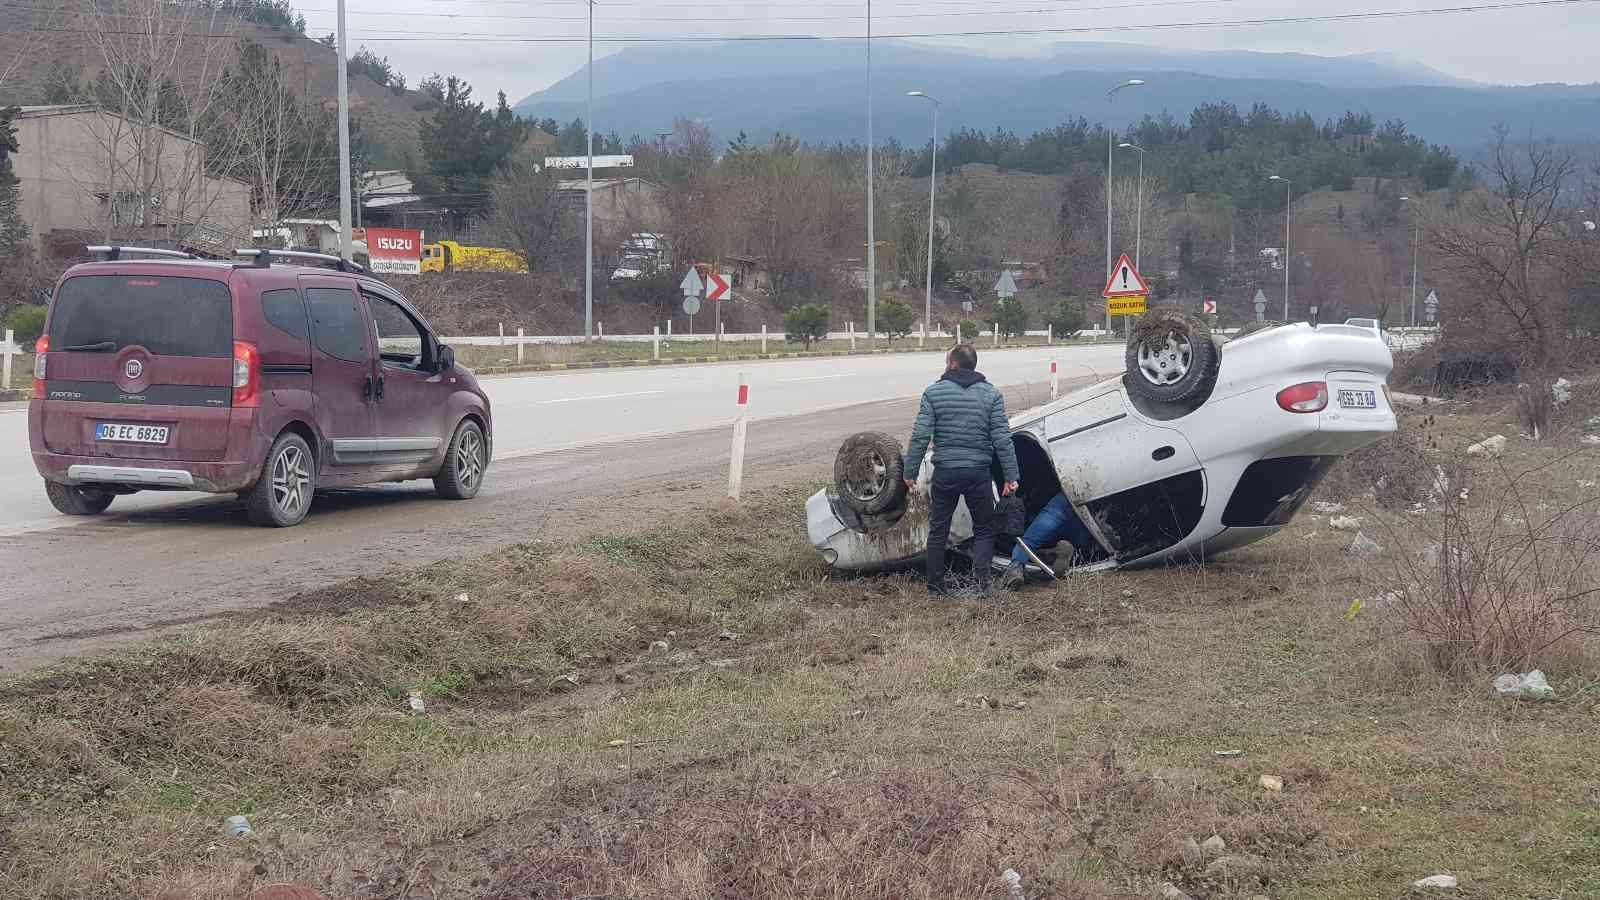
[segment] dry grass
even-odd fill
[[[305,880],[340,900],[574,897],[1007,897],[1000,873],[1015,868],[1028,898],[1146,898],[1164,880],[1207,900],[1265,894],[1279,900],[1405,897],[1411,880],[1445,870],[1462,878],[1461,898],[1600,896],[1600,790],[1592,776],[1600,675],[1591,657],[1573,654],[1549,668],[1562,700],[1534,706],[1493,701],[1479,677],[1442,678],[1418,663],[1426,643],[1397,629],[1399,610],[1373,600],[1372,567],[1343,555],[1350,536],[1309,515],[1273,539],[1198,568],[1083,577],[986,605],[928,605],[912,577],[826,578],[803,538],[799,489],[760,498],[744,509],[714,507],[675,530],[611,536],[568,547],[531,545],[317,594],[248,621],[217,624],[124,655],[75,664],[0,687],[0,896],[236,898],[270,881]],[[1527,484],[1534,507],[1581,471],[1568,459]],[[1234,861],[1185,861],[1178,844],[1218,834]],[[1477,440],[1489,420],[1440,416],[1438,442]],[[1441,515],[1361,511],[1424,533],[1444,526]],[[258,833],[244,842],[223,837],[222,818],[247,813]],[[1558,452],[1514,439],[1511,462]],[[426,716],[403,711],[410,690],[425,694]],[[1281,794],[1257,786],[1267,772],[1285,779]]]

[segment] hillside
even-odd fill
[[[60,86],[66,79],[90,85],[105,66],[105,54],[66,12],[71,4],[60,0],[49,4],[35,0],[0,0],[0,105],[40,104],[62,100]],[[323,105],[337,102],[336,50],[286,28],[219,16],[207,33],[204,22],[184,27],[180,55],[184,77],[205,77],[226,65],[239,41],[253,41],[269,49],[285,68],[288,83]],[[374,165],[399,165],[407,155],[417,156],[417,132],[426,98],[415,90],[398,94],[361,73],[350,77],[352,115],[369,144]]]
[[[1123,45],[1071,44],[1043,57],[1001,58],[887,40],[874,45],[875,134],[917,145],[926,141],[930,122],[926,106],[903,96],[908,89],[922,89],[942,99],[941,130],[966,127],[1030,132],[1078,115],[1124,127],[1149,114],[1186,111],[1204,102],[1227,101],[1246,109],[1259,100],[1286,111],[1306,110],[1320,121],[1354,110],[1370,112],[1377,121],[1398,117],[1433,140],[1463,149],[1482,143],[1493,123],[1570,141],[1600,140],[1600,85],[1515,87],[1479,85],[1452,79],[1416,63],[1379,56],[1321,57],[1299,54],[1181,52]],[[819,42],[784,46],[705,45],[630,48],[596,63],[596,124],[600,131],[647,134],[668,129],[677,117],[700,121],[723,139],[744,131],[757,141],[779,131],[818,141],[863,139],[865,70],[858,46]],[[566,121],[583,114],[584,71],[517,103],[519,113]],[[1147,86],[1122,94],[1113,108],[1104,97],[1109,88],[1133,76],[1148,80]]]

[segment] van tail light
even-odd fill
[[[260,376],[259,353],[255,344],[242,341],[234,341],[233,349],[232,407],[252,408],[259,406],[260,388]]]
[[[1277,394],[1277,404],[1285,411],[1296,413],[1315,413],[1324,410],[1328,406],[1329,393],[1325,382],[1318,381],[1298,384],[1284,389]]]
[[[46,360],[49,344],[48,335],[42,335],[36,340],[34,349],[35,353],[33,389],[32,396],[36,399],[44,399],[46,392]]]

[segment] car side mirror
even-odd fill
[[[450,346],[441,344],[438,348],[437,355],[437,361],[438,371],[443,372],[452,369],[456,363],[456,359],[454,351]]]

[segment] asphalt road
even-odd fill
[[[250,527],[233,497],[155,493],[118,498],[108,514],[89,520],[62,517],[49,507],[28,454],[24,406],[0,406],[0,670],[26,667],[114,640],[266,604],[325,583],[536,538],[563,538],[598,529],[639,527],[723,494],[736,390],[741,370],[752,387],[745,487],[748,492],[828,473],[838,441],[855,430],[880,429],[904,436],[914,414],[914,399],[941,367],[936,354],[897,354],[719,365],[606,370],[486,379],[495,414],[496,454],[482,493],[473,502],[451,503],[435,499],[428,481],[319,494],[308,520],[297,528],[277,530]],[[1011,410],[1046,400],[1050,361],[1057,358],[1063,386],[1120,372],[1120,346],[980,352],[980,369],[1007,391]]]

